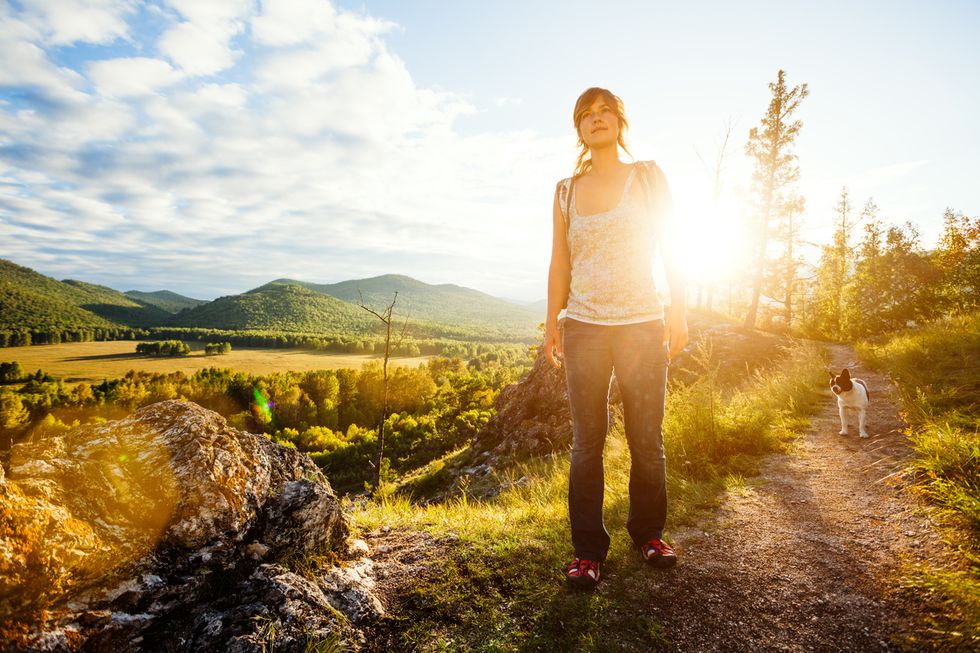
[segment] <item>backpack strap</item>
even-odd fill
[[[654,219],[653,201],[656,196],[656,173],[655,175],[656,163],[652,160],[648,161],[642,161],[638,162],[639,170],[638,178],[639,177],[644,196],[644,202],[650,212],[651,219]]]
[[[570,209],[571,195],[574,181],[574,177],[563,179],[559,181],[556,187],[557,196],[564,223],[566,236],[570,227]]]
[[[640,162],[641,170],[640,178],[645,197],[645,203],[648,208],[650,220],[655,233],[660,234],[665,231],[671,231],[676,228],[672,197],[663,172],[653,160]]]

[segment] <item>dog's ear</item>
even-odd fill
[[[841,374],[841,377],[845,379],[849,378],[849,372],[848,368],[844,368]]]
[[[831,380],[832,381],[835,377],[836,376],[834,372],[830,370],[828,370],[828,373]]]

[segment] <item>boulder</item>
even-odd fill
[[[263,650],[262,627],[278,633],[277,650],[291,650],[282,643],[294,638],[300,651],[312,639],[353,638],[350,619],[330,602],[347,606],[349,598],[328,596],[315,582],[289,570],[289,561],[330,558],[346,551],[347,528],[340,503],[321,471],[306,455],[274,443],[266,437],[232,429],[220,415],[189,402],[165,401],[142,408],[125,419],[75,429],[60,436],[13,446],[8,474],[0,479],[0,641],[10,642],[6,650],[143,650],[145,633],[153,633],[154,645],[175,650]],[[363,619],[371,598],[356,604],[355,618]],[[353,596],[348,586],[337,591]]]

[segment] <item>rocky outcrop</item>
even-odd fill
[[[495,401],[495,413],[486,424],[474,437],[472,444],[473,453],[484,458],[524,454],[530,455],[547,453],[571,445],[571,425],[565,383],[564,369],[555,369],[546,359],[543,349],[539,350],[533,369],[521,381],[503,388]]]
[[[13,446],[8,474],[0,477],[0,637],[7,650],[203,650],[254,651],[270,649],[293,651],[320,641],[357,643],[357,622],[376,616],[383,608],[371,592],[370,575],[310,561],[338,560],[346,554],[347,529],[339,502],[325,477],[307,456],[257,435],[230,428],[221,416],[189,402],[167,401],[142,408],[126,419],[73,430],[62,436]]]

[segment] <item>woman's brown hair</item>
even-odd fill
[[[625,134],[628,128],[628,122],[625,115],[624,105],[621,99],[610,91],[599,87],[591,87],[582,93],[576,102],[573,114],[573,121],[578,137],[577,145],[581,148],[577,160],[573,176],[578,176],[586,172],[591,166],[591,158],[586,158],[589,154],[589,149],[585,144],[579,131],[579,124],[582,116],[600,96],[616,113],[619,125],[618,145],[627,153],[631,155],[625,143]]]

